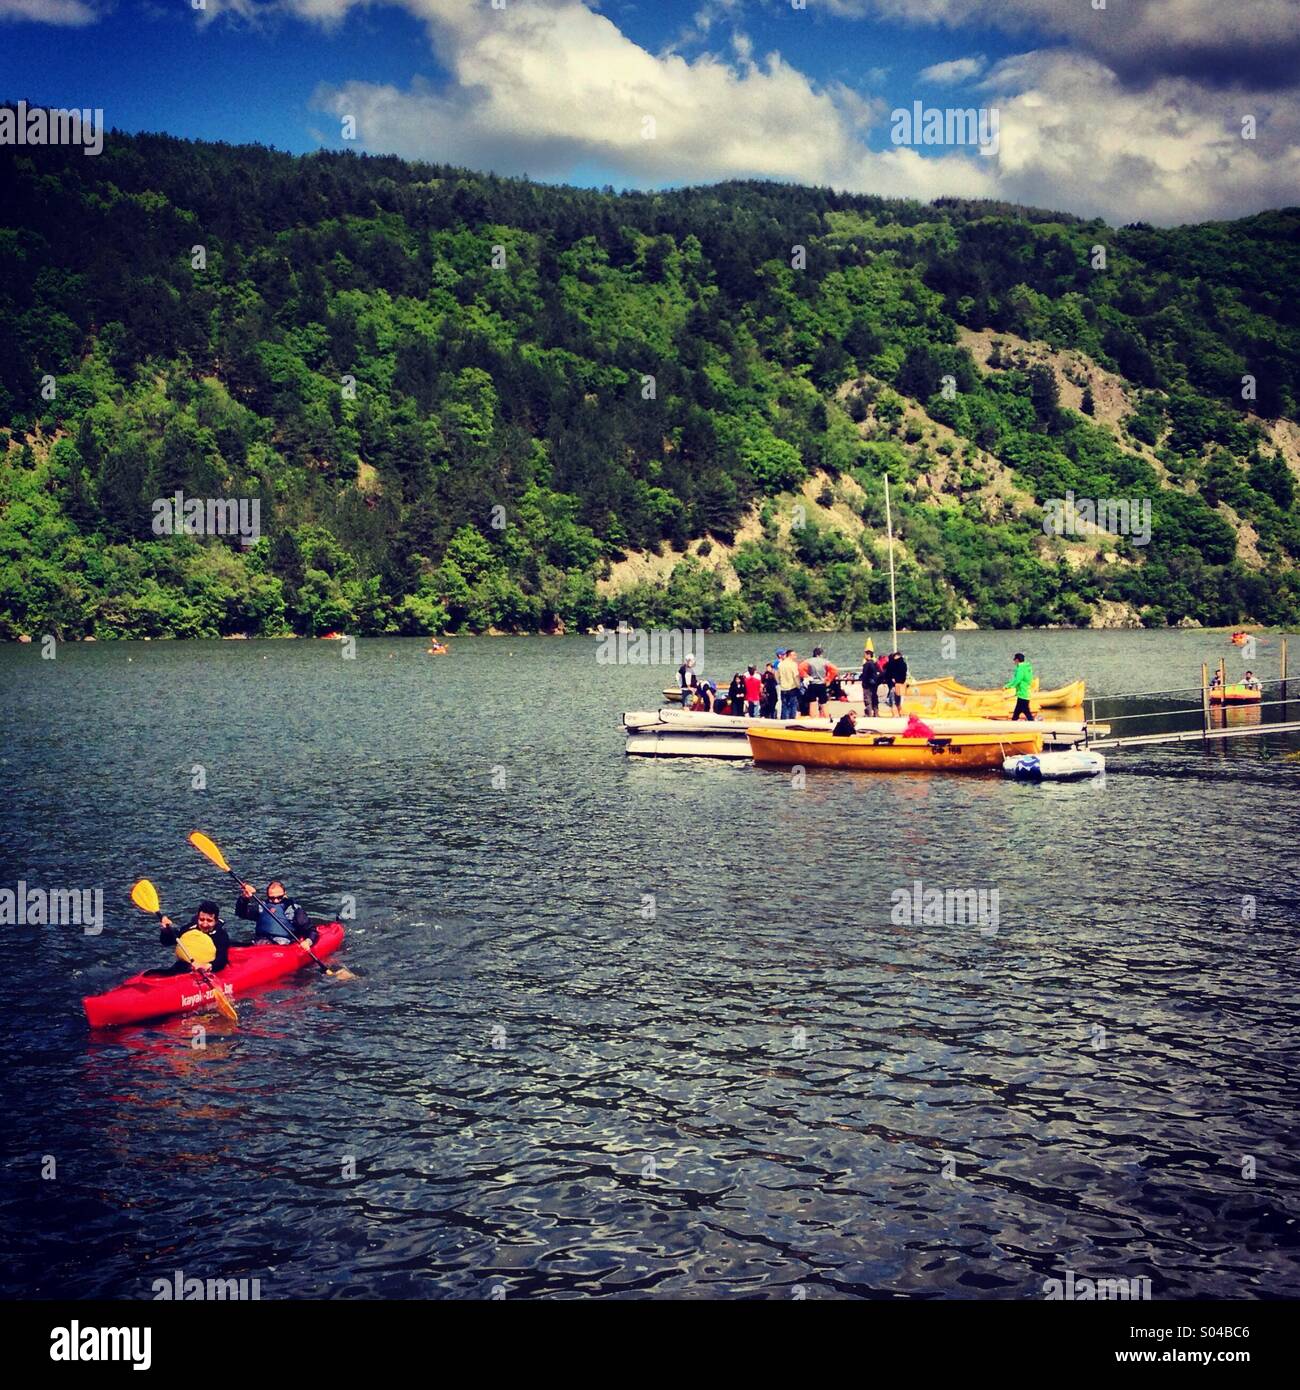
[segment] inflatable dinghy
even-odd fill
[[[1105,774],[1105,759],[1101,754],[1085,749],[1066,750],[1008,756],[1003,762],[1003,771],[1006,776],[1022,781],[1038,782],[1046,780],[1079,780]]]

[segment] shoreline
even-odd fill
[[[483,632],[415,635],[395,633],[350,633],[328,634],[285,633],[269,634],[219,634],[185,637],[169,635],[98,637],[93,635],[66,638],[53,634],[25,635],[0,640],[0,646],[36,645],[51,635],[58,644],[107,644],[167,642],[301,641],[380,640],[444,643],[479,639],[584,638],[599,640],[618,635],[617,629],[553,632],[537,629],[513,631],[491,630]],[[962,627],[898,628],[899,636],[948,635],[958,633],[1087,633],[1144,632],[1161,633],[1193,631],[1209,634],[1243,632],[1256,635],[1289,633],[1290,627],[1245,623],[1233,625],[1203,626],[1195,621],[1149,628],[1141,624],[1103,627],[1059,624],[1000,628]],[[629,627],[623,633],[689,631],[713,637],[777,637],[792,632],[811,639],[831,639],[873,635],[877,629],[720,629],[700,628],[676,629],[655,625],[643,628]]]

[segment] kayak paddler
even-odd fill
[[[1023,713],[1026,720],[1033,721],[1033,716],[1029,698],[1033,687],[1034,675],[1032,667],[1021,651],[1014,655],[1015,666],[1011,680],[1003,688],[1012,690],[1016,697],[1012,720],[1018,720]]]
[[[285,944],[294,942],[301,938],[309,938],[312,945],[316,943],[317,935],[308,918],[306,911],[294,901],[288,899],[283,883],[273,879],[267,886],[264,903],[255,901],[255,890],[251,884],[244,883],[235,908],[237,916],[255,923],[254,944]]]
[[[227,966],[230,944],[224,923],[220,918],[218,904],[212,900],[203,900],[186,926],[178,927],[166,914],[161,917],[160,944],[173,947],[191,931],[202,932],[212,940],[213,954],[210,960],[202,960],[197,952],[191,950],[187,952],[195,961],[217,974]],[[147,972],[153,975],[167,976],[187,973],[195,967],[178,953],[178,958],[172,966]]]

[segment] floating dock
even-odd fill
[[[1089,742],[1087,746],[1095,751],[1105,751],[1122,748],[1206,741],[1249,736],[1300,733],[1300,721],[1286,721],[1213,729],[1199,729],[1101,739]]]

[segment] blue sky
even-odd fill
[[[605,0],[361,0],[207,0],[203,12],[177,0],[0,0],[0,98],[103,108],[109,125],[238,142],[259,141],[297,152],[342,146],[342,119],[354,117],[359,147],[551,180],[651,187],[758,175],[924,199],[944,194],[1001,197],[1121,220],[1174,222],[1235,215],[1295,201],[1300,182],[1300,125],[1295,98],[1300,41],[1293,0],[1179,0],[1174,22],[1159,0],[1111,0],[1101,13],[1087,0],[806,0]],[[982,150],[961,139],[922,145],[900,136],[892,114],[916,102],[996,113],[996,139]],[[1242,117],[1256,121],[1255,140],[1242,140]]]
[[[0,95],[48,104],[103,107],[110,122],[126,130],[161,130],[196,138],[257,141],[300,153],[340,141],[312,107],[312,94],[320,84],[359,80],[405,84],[415,75],[443,83],[449,75],[437,59],[420,18],[398,6],[353,10],[332,30],[285,13],[253,24],[239,17],[207,21],[182,0],[169,6],[124,0],[96,23],[75,27],[13,21],[2,30],[6,58]],[[759,2],[722,15],[708,35],[681,44],[687,57],[709,50],[738,22],[760,52],[773,51],[817,81],[838,81],[868,93],[896,94],[897,102],[938,99],[945,89],[916,79],[921,70],[970,50],[1001,58],[1016,49],[1005,37],[966,24],[953,33],[874,18],[857,21],[817,9],[815,0],[807,12]],[[653,53],[694,33],[701,0],[618,0],[596,7],[636,43]]]

